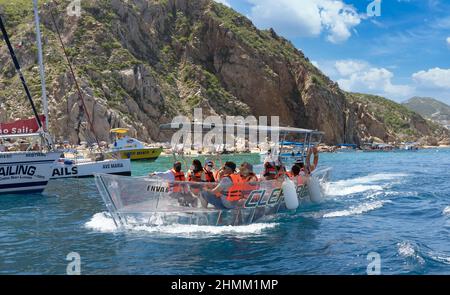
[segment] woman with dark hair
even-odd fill
[[[206,180],[205,172],[201,163],[200,160],[196,159],[194,160],[193,160],[191,168],[188,173],[188,181],[191,182],[205,182]]]

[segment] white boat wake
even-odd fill
[[[450,206],[446,206],[448,207],[445,207],[442,213],[442,214],[446,216],[450,216]]]
[[[350,207],[349,209],[331,212],[327,213],[323,215],[323,218],[328,218],[343,217],[350,216],[359,215],[381,208],[387,203],[391,203],[391,201],[374,201],[376,202],[371,202],[359,204],[360,205]]]
[[[362,203],[358,205],[352,206],[347,209],[334,211],[323,211],[301,214],[305,217],[320,218],[333,218],[353,216],[359,215],[382,208],[386,203],[393,203],[387,199],[386,201],[377,201]]]
[[[407,174],[393,173],[382,173],[378,174],[374,174],[356,178],[336,181],[327,183],[324,188],[326,195],[333,197],[346,196],[364,192],[369,191],[382,191],[387,187],[393,184],[395,180],[399,181],[398,180],[407,176]]]
[[[276,227],[279,223],[254,223],[254,224],[239,226],[210,226],[188,225],[180,224],[149,226],[142,225],[132,226],[127,226],[126,229],[133,232],[141,232],[165,235],[173,235],[185,237],[198,237],[205,238],[218,235],[235,235],[239,236],[258,235],[265,231]],[[105,212],[97,213],[85,224],[85,228],[104,233],[113,233],[119,231],[109,213]]]

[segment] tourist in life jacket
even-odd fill
[[[193,160],[191,168],[188,172],[188,178],[187,178],[189,182],[204,182],[207,180],[206,179],[203,167],[201,163],[198,159],[194,159],[196,160]]]
[[[165,180],[172,181],[186,181],[185,173],[182,170],[182,165],[180,161],[176,161],[173,165],[173,168],[168,170],[165,172],[154,172],[149,174],[149,176],[155,176]]]
[[[258,189],[259,185],[258,186],[259,182],[257,175],[253,172],[253,167],[250,163],[246,162],[245,162],[240,165],[239,172],[240,179],[241,185],[240,189],[242,193],[242,198],[243,200],[247,199],[251,192]]]
[[[263,176],[265,180],[275,180],[277,177],[278,173],[275,163],[271,161],[269,161],[264,163],[264,169]]]
[[[240,165],[239,174],[244,182],[257,182],[259,181],[257,176],[253,171],[253,165],[247,162],[245,162]]]
[[[171,183],[170,187],[170,191],[173,193],[186,193],[186,187],[183,185],[174,183],[175,181],[179,182],[184,181],[186,181],[185,173],[182,170],[182,166],[181,162],[177,161],[173,164],[173,168],[165,172],[155,172],[150,174],[149,176],[155,176],[168,181]]]
[[[286,167],[282,164],[280,163],[275,166],[276,168],[277,173],[276,178],[277,179],[281,178],[285,175],[287,174]]]
[[[302,169],[298,164],[294,164],[292,167],[290,172],[288,172],[288,176],[289,176],[291,180],[293,180],[296,185],[299,186],[303,185],[304,184],[304,180],[303,177],[305,176],[304,172],[304,170],[302,174]]]
[[[222,168],[222,175],[219,184],[214,188],[210,190],[206,190],[201,193],[201,199],[202,206],[206,208],[208,204],[212,204],[218,209],[233,209],[238,205],[238,201],[242,198],[242,193],[240,190],[236,189],[241,175],[235,174],[236,168],[236,164],[233,162],[226,162]]]
[[[206,160],[205,162],[205,166],[204,166],[203,170],[205,177],[205,181],[208,182],[213,182],[217,181],[215,180],[213,168],[214,168],[214,162],[210,160]]]

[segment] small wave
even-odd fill
[[[110,214],[106,212],[102,212],[100,213],[96,213],[91,219],[91,220],[85,223],[85,227],[92,230],[96,231],[105,232],[114,232],[118,229],[117,228]]]
[[[381,208],[384,204],[388,202],[389,201],[376,201],[374,202],[362,203],[362,204],[355,206],[350,207],[349,209],[338,211],[330,212],[323,215],[324,218],[344,217],[349,216],[358,215]]]
[[[430,254],[430,258],[438,262],[445,264],[450,265],[450,257],[448,256],[444,256],[440,254]]]
[[[398,252],[399,255],[405,258],[417,260],[418,263],[423,264],[425,263],[425,260],[419,255],[419,251],[418,247],[407,241],[404,241],[397,244]]]
[[[378,174],[374,174],[356,178],[337,181],[328,183],[325,187],[325,191],[326,195],[333,196],[343,196],[370,191],[380,191],[384,189],[386,185],[392,183],[388,181],[390,181],[408,176],[406,174],[396,173],[382,173]],[[376,184],[380,182],[385,182],[381,184]]]
[[[254,224],[239,226],[209,226],[191,225],[177,224],[167,225],[147,226],[143,225],[135,226],[126,226],[126,230],[137,232],[156,233],[165,235],[188,236],[197,236],[201,237],[219,235],[248,235],[261,234],[263,231],[274,228],[279,225],[276,223],[254,223]],[[109,213],[104,212],[98,213],[93,216],[90,221],[86,222],[85,227],[92,230],[106,233],[117,232],[118,230],[112,218]]]
[[[306,217],[319,218],[328,218],[345,217],[350,216],[359,215],[381,208],[386,203],[391,203],[391,201],[377,201],[364,203],[354,206],[352,206],[348,209],[336,211],[328,212],[314,212],[302,214],[302,216]]]
[[[443,215],[450,216],[450,206],[446,206],[448,207],[445,207],[442,213]]]
[[[345,196],[364,192],[369,191],[379,191],[383,190],[383,186],[379,185],[356,185],[348,187],[342,187],[338,189],[337,188],[330,185],[331,186],[327,186],[325,190],[325,194],[329,196]]]

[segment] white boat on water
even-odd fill
[[[60,152],[18,151],[16,152],[0,152],[0,194],[21,193],[38,192],[42,192],[45,188],[51,176],[52,170],[56,160],[60,157]],[[24,137],[24,135],[10,135],[6,136],[0,136],[0,140]],[[37,137],[42,136],[39,134],[27,134],[26,137]]]
[[[25,137],[37,137],[42,140],[40,146],[32,147],[33,151],[29,150],[25,151],[6,151],[4,146],[0,154],[0,194],[24,192],[42,192],[45,188],[50,178],[55,160],[59,158],[60,154],[59,152],[52,151],[52,144],[49,134],[45,131],[45,127],[37,111],[18,61],[1,16],[0,14],[0,29],[16,70],[26,94],[26,96],[34,114],[36,126],[32,128],[35,133],[30,132],[29,130],[23,131],[23,128],[16,129],[13,123],[11,129],[7,128],[1,128],[1,132],[0,141],[13,141]],[[20,134],[28,131],[30,134]],[[36,0],[34,5],[37,6]]]
[[[150,225],[148,226],[175,224],[223,226],[221,225],[243,225],[257,222],[266,217],[289,211],[295,211],[305,203],[314,202],[320,202],[322,196],[321,183],[327,181],[330,169],[315,170],[312,175],[306,177],[302,183],[294,182],[283,173],[275,180],[266,180],[260,175],[260,181],[233,184],[233,189],[215,196],[221,199],[229,197],[230,192],[239,194],[239,199],[234,201],[232,208],[224,209],[217,205],[208,204],[207,200],[212,188],[216,187],[218,183],[176,181],[160,178],[156,176],[138,177],[125,177],[110,175],[96,174],[96,185],[117,227],[125,229],[131,226]],[[310,130],[291,128],[277,128],[279,133],[309,134],[306,144],[312,146],[310,139],[312,135],[319,135],[323,133]],[[272,127],[262,126],[266,129],[275,129]]]
[[[115,155],[120,159],[143,160],[155,160],[159,157],[163,150],[161,147],[151,147],[146,145],[142,142],[134,138],[128,136],[129,129],[125,128],[116,128],[111,130],[111,133],[115,134],[116,138],[110,148],[109,154]]]
[[[127,176],[131,176],[131,163],[129,159],[109,159],[98,161],[94,161],[90,159],[75,159],[59,158],[55,163],[52,169],[51,179],[72,178],[77,178],[94,177],[94,174],[99,173],[117,175]]]

